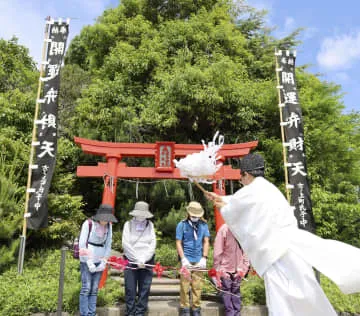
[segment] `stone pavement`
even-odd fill
[[[174,316],[179,315],[178,303],[173,301],[150,301],[149,304],[149,310],[147,316]],[[123,305],[118,306],[110,307],[102,307],[97,309],[97,316],[125,316],[125,309]],[[202,307],[202,316],[224,316],[223,310],[219,308],[218,304],[213,302],[203,302]],[[266,307],[262,306],[245,306],[241,312],[241,316],[263,316],[267,315]],[[54,313],[40,313],[32,314],[32,316],[59,316],[56,312]],[[60,315],[65,316],[70,316],[69,313],[64,312]],[[75,316],[79,316],[78,312]]]
[[[149,301],[149,307],[148,316],[174,316],[179,315],[179,305],[177,301],[173,301]],[[203,301],[202,306],[202,316],[223,316],[224,314],[221,304],[215,302]],[[119,307],[99,308],[98,307],[97,312],[98,316],[125,316],[124,307],[122,303]],[[243,316],[263,316],[267,315],[267,311],[265,306],[246,306],[242,309],[241,314]]]

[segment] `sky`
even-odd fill
[[[337,2],[326,0],[302,0],[298,1],[286,0],[247,0],[248,4],[258,9],[264,9],[268,11],[266,18],[266,25],[275,28],[272,35],[278,38],[284,37],[299,27],[305,28],[299,38],[302,42],[296,49],[297,53],[296,66],[309,65],[308,71],[315,74],[321,74],[321,80],[332,82],[341,86],[344,94],[343,101],[345,106],[344,113],[360,110],[360,0],[345,0]],[[14,35],[19,38],[19,43],[27,47],[31,55],[38,64],[41,60],[42,42],[44,36],[45,18],[49,16],[56,18],[70,18],[70,40],[79,33],[84,26],[94,24],[95,20],[104,10],[118,5],[120,0],[0,0],[0,38],[8,40]]]

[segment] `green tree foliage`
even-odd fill
[[[224,134],[227,143],[242,142],[256,139],[260,141],[258,149],[265,155],[267,162],[267,177],[283,188],[283,166],[277,100],[274,54],[274,48],[295,48],[298,42],[297,37],[300,29],[281,39],[271,37],[271,30],[264,27],[265,12],[259,12],[241,2],[239,7],[228,1],[187,1],[125,0],[117,8],[105,11],[94,25],[86,27],[71,44],[66,61],[68,65],[77,65],[92,76],[92,81],[73,102],[77,106],[71,109],[72,113],[68,129],[75,135],[98,140],[132,142],[152,142],[156,140],[171,140],[181,143],[199,143],[201,139],[210,139],[217,129]],[[355,245],[359,225],[353,222],[359,214],[358,203],[358,187],[360,182],[358,113],[342,114],[341,88],[306,72],[306,68],[298,68],[297,72],[298,86],[305,124],[305,137],[310,179],[313,190],[313,204],[320,235],[344,240]],[[160,216],[166,215],[174,201],[164,201],[165,189],[155,186],[150,187],[151,194],[144,193],[143,197],[150,201]],[[130,210],[134,199],[135,184],[126,190],[119,186],[119,201]],[[138,165],[144,163],[135,159],[132,163]],[[183,199],[188,199],[187,194],[182,194]],[[326,217],[323,210],[332,215]],[[162,217],[161,222],[166,221],[168,217]],[[174,209],[181,209],[179,203]]]
[[[33,102],[35,94],[31,89],[35,87],[36,79],[36,74],[34,64],[28,54],[28,50],[24,47],[17,44],[17,38],[7,41],[0,39],[0,158],[0,252],[0,271],[2,271],[15,261],[19,242],[18,238],[21,226],[22,218],[22,205],[25,195],[25,190],[24,186],[26,182],[25,160],[28,160],[28,152],[24,147],[24,142],[30,141],[31,137],[28,132],[32,124],[32,120],[34,107]]]
[[[16,165],[8,165],[2,153],[0,156],[0,232],[0,272],[6,268],[10,264],[14,262],[16,257],[16,252],[19,242],[15,234],[19,229],[22,217],[20,205],[24,192],[16,182],[19,177],[15,173]],[[15,156],[13,160],[17,160]]]
[[[58,111],[59,123],[58,129],[61,136],[65,136],[71,134],[71,132],[67,131],[66,128],[76,105],[75,100],[81,96],[81,91],[86,87],[87,87],[90,81],[90,74],[85,71],[79,66],[76,64],[72,64],[62,67],[60,81],[61,79],[60,88],[59,99],[60,99]]]
[[[0,129],[1,127],[0,140],[1,152],[6,161],[13,161],[15,153],[24,141],[30,141],[31,137],[29,131],[32,127],[32,123],[35,105],[34,103],[36,87],[36,73],[34,63],[28,55],[28,50],[24,47],[17,44],[17,38],[6,41],[0,38]],[[17,156],[21,161],[24,157],[22,151],[18,151]],[[16,174],[24,166],[20,162],[20,168],[15,170]]]
[[[359,191],[360,175],[360,152],[359,113],[353,113],[346,115],[342,114],[343,105],[341,101],[340,87],[330,83],[320,81],[317,77],[308,75],[301,71],[297,73],[305,123],[306,142],[310,180],[313,185],[312,196],[314,212],[318,226],[317,232],[322,236],[346,241],[359,247],[360,217]]]
[[[4,92],[13,90],[18,89],[24,92],[32,90],[34,82],[34,75],[35,65],[32,59],[28,54],[28,49],[23,46],[17,44],[17,38],[13,37],[11,40],[7,41],[0,39],[0,61],[1,65],[0,72],[0,92]]]
[[[165,217],[158,218],[155,223],[157,227],[161,227],[161,231],[163,235],[167,236],[172,242],[172,244],[175,237],[175,235],[176,227],[178,223],[186,218],[186,211],[184,206],[179,210],[172,208]]]

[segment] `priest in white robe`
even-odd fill
[[[326,240],[303,230],[298,229],[297,222],[292,209],[282,193],[272,184],[264,178],[264,160],[259,154],[249,154],[242,159],[240,168],[241,176],[241,181],[244,186],[233,195],[223,197],[209,191],[206,195],[220,210],[223,217],[233,234],[238,240],[259,275],[264,278],[267,304],[270,316],[315,316],[324,315],[328,316],[337,315],[316,279],[312,267],[314,267],[335,282],[345,294],[360,292],[360,249],[334,240]],[[345,263],[339,268],[338,259]]]

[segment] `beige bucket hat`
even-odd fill
[[[186,208],[187,211],[190,216],[198,217],[202,217],[204,214],[204,210],[201,205],[201,204],[195,201],[191,201]]]
[[[153,216],[153,215],[149,210],[149,204],[143,201],[140,201],[135,203],[134,210],[132,210],[129,214],[135,217],[139,217],[152,218]]]

